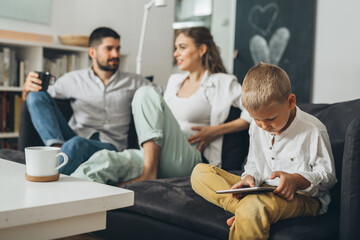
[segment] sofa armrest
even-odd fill
[[[358,239],[358,225],[360,222],[360,156],[360,118],[356,118],[348,125],[345,141],[342,170],[341,189],[340,228],[340,239]]]
[[[25,147],[32,146],[40,146],[44,145],[44,144],[41,139],[34,127],[32,123],[31,118],[29,112],[27,108],[26,101],[24,101],[21,108],[20,117],[19,135],[18,146],[18,150],[23,151]],[[70,100],[65,100],[55,99],[56,102],[63,114],[66,119],[69,120],[72,115],[72,110],[70,104]]]

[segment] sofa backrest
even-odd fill
[[[357,100],[342,102],[331,104],[298,104],[299,108],[308,113],[318,118],[327,128],[331,141],[339,139],[345,139],[347,128],[350,122],[360,114],[360,99]]]
[[[340,207],[342,169],[345,138],[349,124],[356,118],[360,116],[360,99],[342,102],[331,104],[299,104],[298,107],[304,111],[318,118],[327,128],[328,133],[330,138],[334,159],[336,171],[336,176],[338,181],[336,185],[330,191],[332,199],[332,202],[329,207],[329,211],[337,211]]]
[[[226,170],[241,170],[245,160],[248,153],[249,145],[249,140],[248,129],[243,131],[237,132],[229,134],[225,134],[223,139],[222,154],[222,168]],[[229,122],[238,118],[239,118],[241,111],[239,108],[231,107],[228,117],[225,122]]]

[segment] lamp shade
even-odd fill
[[[166,6],[166,0],[155,0],[154,5],[156,7],[161,7]]]

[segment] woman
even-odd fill
[[[228,115],[231,105],[242,108],[241,101],[241,86],[233,75],[226,74],[218,49],[214,42],[210,31],[204,27],[195,27],[181,30],[176,38],[174,56],[177,62],[178,68],[187,73],[173,74],[170,78],[163,98],[151,87],[140,88],[135,94],[132,104],[135,125],[141,150],[131,149],[120,152],[105,150],[97,152],[86,162],[81,165],[72,175],[78,177],[104,183],[113,183],[131,181],[138,181],[159,178],[189,176],[194,166],[203,161],[201,151],[210,164],[217,166],[221,166],[221,158],[222,142],[224,134],[247,129],[251,120],[246,110],[242,111],[241,117],[228,123],[224,123]]]

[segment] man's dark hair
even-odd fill
[[[101,43],[103,38],[108,37],[112,37],[112,38],[120,40],[120,35],[113,30],[109,28],[105,27],[99,27],[92,32],[89,38],[89,47],[93,47],[98,45]]]

